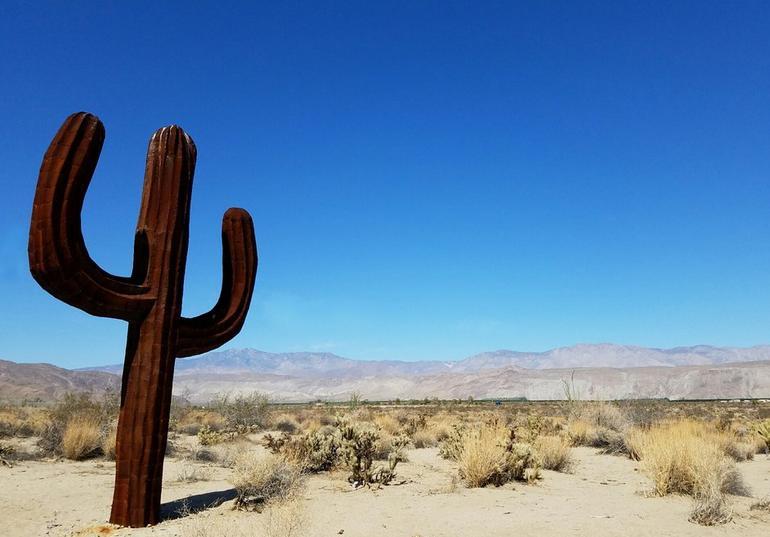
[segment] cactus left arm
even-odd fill
[[[254,286],[258,261],[252,219],[246,210],[231,207],[224,215],[222,226],[223,254],[223,272],[221,293],[216,305],[208,312],[192,318],[181,317],[179,326],[177,352],[177,357],[187,357],[210,351],[222,345],[234,337],[241,329],[244,323]]]

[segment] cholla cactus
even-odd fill
[[[379,432],[375,429],[354,424],[344,418],[337,421],[340,440],[341,450],[345,464],[349,467],[351,474],[348,479],[355,487],[372,483],[372,464],[376,451],[376,444],[379,439]]]
[[[521,443],[515,443],[507,446],[506,466],[505,470],[512,480],[526,481],[532,483],[541,477],[540,469],[541,465],[540,461],[534,450],[529,444]]]

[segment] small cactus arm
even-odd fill
[[[97,163],[106,133],[100,120],[89,113],[76,113],[67,118],[48,148],[41,167],[33,207],[28,251],[31,272],[36,281],[53,296],[90,314],[129,321],[116,448],[116,477],[110,522],[135,528],[159,522],[163,463],[166,446],[175,359],[209,351],[227,342],[242,329],[251,298],[257,270],[257,253],[251,216],[243,209],[231,208],[224,214],[222,226],[223,270],[221,293],[216,305],[208,312],[190,319],[180,316],[189,233],[189,217],[196,148],[191,138],[178,126],[165,127],[155,132],[149,143],[142,200],[135,237],[133,269],[129,277],[114,276],[101,269],[88,255],[81,229],[81,213],[84,197]]]

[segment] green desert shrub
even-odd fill
[[[243,434],[259,430],[265,427],[269,420],[268,399],[266,395],[258,392],[247,394],[240,394],[233,396],[226,394],[217,395],[211,404],[211,408],[222,416],[225,421],[225,427],[228,431],[232,431]]]
[[[339,460],[339,439],[334,430],[322,429],[294,436],[284,433],[278,437],[267,434],[264,439],[265,447],[273,453],[282,455],[288,460],[298,466],[303,472],[314,473],[330,470],[336,466]]]

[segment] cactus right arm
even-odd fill
[[[95,169],[104,139],[104,127],[96,116],[80,112],[68,117],[51,143],[42,163],[33,208],[28,251],[32,275],[43,288],[61,300],[93,315],[130,320],[140,318],[151,305],[153,298],[148,287],[143,284],[147,263],[146,242],[140,232],[136,237],[134,269],[131,277],[119,277],[108,274],[89,257],[84,241],[81,228],[81,211],[85,194]]]

